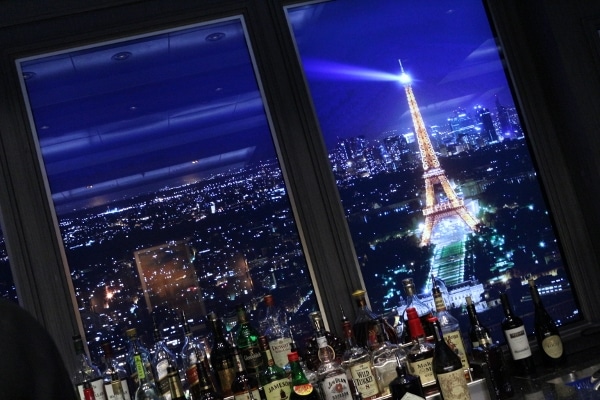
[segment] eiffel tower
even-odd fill
[[[478,228],[479,222],[469,213],[464,204],[464,200],[458,197],[449,182],[444,171],[441,167],[433,148],[412,89],[410,77],[404,72],[401,60],[399,60],[401,71],[400,81],[404,87],[410,110],[413,123],[415,129],[424,172],[423,177],[425,182],[426,196],[426,203],[423,213],[425,217],[425,222],[420,245],[424,246],[430,243],[433,228],[440,220],[450,216],[457,215],[475,232]],[[440,185],[447,199],[442,202],[437,202],[435,194],[436,185]]]

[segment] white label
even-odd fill
[[[443,400],[470,400],[470,395],[463,369],[459,369],[451,372],[437,375],[437,378]]]
[[[556,359],[561,357],[563,353],[563,345],[561,339],[558,335],[553,335],[543,339],[542,344],[543,351],[550,357]]]
[[[363,362],[363,363],[352,365],[350,369],[352,377],[356,385],[358,390],[363,397],[369,397],[377,395],[379,391],[377,383],[372,371],[370,362]]]
[[[457,331],[444,332],[444,339],[453,352],[454,352],[460,357],[463,369],[468,371],[469,366],[461,334],[459,330],[455,330]]]
[[[256,389],[250,392],[246,392],[242,393],[234,394],[234,400],[260,400],[260,395],[258,389]]]
[[[94,392],[94,396],[96,400],[106,400],[105,392],[104,388],[104,384],[103,379],[99,378],[95,380],[90,382]],[[84,394],[83,383],[77,385],[77,390],[81,399],[85,399]]]
[[[282,368],[289,362],[287,356],[291,349],[291,338],[279,338],[269,342],[269,345],[273,359],[276,365]]]
[[[332,376],[324,378],[321,384],[321,388],[325,398],[325,400],[352,400],[352,396],[346,375],[344,373]]]
[[[407,364],[409,371],[412,375],[416,375],[420,377],[421,383],[423,387],[435,384],[436,380],[433,370],[432,362],[432,358],[428,358],[426,359],[413,362],[407,362]]]
[[[105,389],[108,400],[121,400],[121,397],[117,397],[114,393],[112,386],[113,385],[109,383],[104,385]],[[120,381],[121,385],[123,394],[122,399],[125,400],[131,400],[131,398],[128,389],[127,381],[126,380],[122,380]]]
[[[425,399],[417,395],[413,394],[409,392],[406,392],[401,398],[400,400],[423,400]]]
[[[265,384],[263,387],[267,400],[285,400],[289,399],[291,391],[291,383],[289,379],[286,378]]]
[[[511,329],[509,329],[504,331],[512,356],[514,360],[518,360],[526,358],[532,355],[528,340],[527,335],[523,326]]]

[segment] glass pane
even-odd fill
[[[3,233],[0,227],[0,297],[13,302],[18,303],[18,299],[10,265],[7,252]]]
[[[174,319],[183,310],[201,332],[205,329],[203,316],[212,311],[227,318],[229,329],[236,304],[245,303],[255,324],[263,308],[263,295],[272,293],[276,302],[291,314],[290,323],[296,332],[308,332],[308,314],[316,308],[315,296],[274,147],[269,124],[242,21],[238,18],[132,38],[19,60],[27,96],[88,341],[121,340],[124,329],[133,326],[149,340],[154,315],[169,338],[182,334]]]
[[[342,2],[322,2],[287,8],[288,16],[325,141],[371,304],[375,312],[402,311],[405,295],[401,280],[412,276],[421,297],[433,307],[431,295],[432,275],[446,286],[449,292],[446,303],[468,327],[464,310],[465,296],[472,296],[485,323],[494,330],[496,340],[504,340],[499,326],[503,310],[498,305],[501,290],[510,293],[517,312],[525,316],[528,333],[533,331],[533,308],[529,294],[527,277],[535,278],[548,311],[561,325],[579,319],[578,309],[530,153],[526,134],[482,3],[347,0]]]

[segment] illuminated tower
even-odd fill
[[[463,199],[459,198],[451,187],[444,171],[441,167],[433,148],[412,89],[410,77],[404,72],[401,61],[399,59],[401,70],[400,81],[404,86],[417,139],[424,172],[423,176],[426,190],[426,203],[423,213],[425,217],[425,224],[422,235],[421,242],[422,246],[430,243],[432,231],[438,221],[449,216],[458,215],[473,231],[477,230],[478,221],[467,211]],[[435,194],[436,186],[440,186],[446,198],[442,201],[438,201]]]

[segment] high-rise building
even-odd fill
[[[486,108],[478,105],[474,108],[481,126],[481,135],[486,142],[492,142],[498,140],[496,131],[490,111]]]

